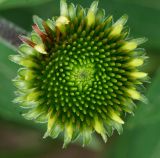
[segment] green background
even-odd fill
[[[108,140],[107,144],[104,144],[99,137],[95,137],[92,142],[88,147],[84,148],[81,147],[79,142],[68,146],[68,148],[64,150],[61,149],[62,143],[61,138],[57,140],[53,140],[49,138],[43,140],[42,138],[44,131],[44,127],[25,120],[20,116],[21,110],[18,106],[12,103],[14,96],[13,92],[15,89],[11,81],[16,75],[17,67],[18,66],[8,60],[8,56],[17,52],[5,41],[1,39],[0,42],[0,158],[64,158],[78,158],[82,157],[103,158],[160,158],[160,0],[99,0],[99,7],[105,9],[108,15],[114,15],[114,19],[116,20],[125,13],[129,15],[129,19],[128,24],[131,29],[131,37],[147,37],[149,40],[144,45],[147,51],[149,58],[147,63],[144,68],[145,71],[149,73],[151,83],[147,83],[145,92],[148,99],[148,104],[137,103],[137,108],[134,117],[130,116],[126,117],[126,122],[124,125],[124,132],[120,136],[115,132],[113,136]],[[32,16],[35,14],[45,19],[59,14],[59,0],[0,0],[0,17],[4,18],[27,31],[28,33],[31,29],[32,21]],[[67,0],[70,2],[81,4],[85,7],[89,7],[92,0]]]

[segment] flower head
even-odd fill
[[[11,60],[22,66],[18,71],[18,75],[14,81],[17,89],[15,102],[20,104],[21,107],[28,109],[28,112],[23,114],[26,119],[35,120],[36,122],[47,123],[47,130],[44,137],[50,136],[55,139],[61,132],[64,133],[64,147],[70,142],[79,136],[83,137],[83,146],[90,142],[92,133],[95,131],[100,134],[106,143],[108,136],[112,135],[113,130],[117,129],[119,133],[122,131],[122,124],[124,124],[122,117],[124,113],[133,113],[135,106],[132,100],[141,100],[144,98],[137,89],[146,78],[147,74],[138,69],[143,65],[145,58],[145,54],[143,49],[137,47],[145,41],[145,38],[131,39],[128,38],[128,29],[125,25],[127,21],[126,14],[114,23],[112,16],[106,17],[104,9],[98,9],[98,2],[94,0],[89,9],[84,8],[79,5],[76,6],[72,3],[68,5],[65,0],[61,0],[60,5],[60,16],[45,21],[34,15],[34,21],[33,30],[28,38],[21,35],[20,39],[24,42],[19,48],[19,55],[14,55],[10,57]]]

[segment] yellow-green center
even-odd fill
[[[72,72],[70,78],[71,76],[71,82],[75,83],[76,86],[78,86],[79,90],[82,90],[80,91],[88,89],[88,87],[92,85],[92,81],[94,80],[94,65],[90,63],[88,64],[84,64],[83,66],[79,66],[75,65],[75,67]]]

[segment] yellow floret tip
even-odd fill
[[[140,100],[141,96],[140,93],[135,90],[131,89],[128,89],[127,91],[128,93],[133,99]]]
[[[65,133],[64,140],[63,148],[65,148],[68,143],[70,143],[71,139],[72,141],[73,129],[72,124],[67,124],[69,125],[66,125]]]
[[[95,16],[94,12],[90,11],[89,13],[88,11],[87,20],[87,25],[90,26],[94,24],[95,22]]]
[[[134,59],[128,63],[128,67],[129,66],[137,67],[143,65],[144,61],[143,59]]]
[[[112,119],[117,122],[121,124],[124,124],[124,121],[114,112],[115,111],[111,109],[109,110],[111,119]]]
[[[65,33],[66,31],[66,27],[64,26],[70,23],[68,22],[70,22],[68,18],[64,16],[60,16],[56,21],[56,27],[58,28],[61,33]]]
[[[64,16],[60,16],[56,21],[56,25],[57,27],[61,27],[63,25],[69,24],[69,19],[68,18]]]
[[[72,138],[73,130],[72,125],[67,125],[66,127],[66,131],[67,135],[70,139]]]
[[[53,116],[49,118],[48,123],[48,131],[50,131],[54,123],[55,123],[56,117],[53,117]]]
[[[147,73],[141,72],[132,72],[130,75],[135,78],[143,78],[147,76]]]
[[[97,117],[95,120],[94,128],[97,133],[101,134],[102,137],[105,142],[107,141],[107,136],[106,138],[105,130],[103,125],[98,119]]]
[[[94,1],[91,5],[88,11],[87,18],[87,25],[90,26],[95,24],[96,18],[96,14],[98,7],[98,1]]]
[[[36,51],[40,52],[42,54],[47,54],[47,53],[43,44],[39,44],[34,47]]]
[[[26,80],[30,80],[34,78],[34,74],[33,71],[29,70],[27,70],[25,76],[24,75],[25,79]]]
[[[38,98],[40,94],[40,92],[32,92],[30,93],[29,93],[26,99],[28,100],[26,101],[32,101],[36,99],[34,98]]]
[[[47,130],[43,137],[44,138],[45,138],[50,135],[51,131],[51,130],[53,126],[56,121],[56,116],[51,116],[52,114],[51,115],[52,111],[50,111],[48,115],[49,115],[48,121]]]
[[[137,48],[137,43],[133,41],[128,42],[124,43],[124,44],[120,49],[120,51],[123,51],[128,52],[133,50]]]
[[[24,66],[33,67],[31,66],[36,67],[38,66],[36,63],[29,59],[24,59],[20,61],[20,64]]]
[[[117,24],[119,25],[115,25],[112,29],[112,30],[109,35],[109,37],[114,37],[120,35],[121,32],[123,28],[123,25],[121,24]]]

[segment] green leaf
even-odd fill
[[[159,70],[151,85],[147,94],[148,100],[148,104],[143,104],[138,107],[137,112],[136,112],[134,117],[130,117],[129,121],[127,122],[126,127],[122,136],[117,137],[117,140],[111,145],[106,154],[108,156],[114,158],[129,158],[127,157],[134,158],[159,158],[160,154],[160,124],[160,107],[159,109],[160,101],[160,74],[160,70]]]
[[[50,0],[0,0],[0,10],[3,9],[13,8],[20,7],[24,7],[36,5],[48,2],[48,1],[52,1]]]
[[[0,42],[0,117],[6,120],[19,121],[20,121],[21,117],[19,113],[19,111],[16,106],[16,105],[12,103],[12,101],[14,98],[14,94],[13,92],[15,89],[11,80],[16,76],[16,68],[17,70],[16,64],[13,63],[9,61],[8,56],[14,52],[2,44]]]

